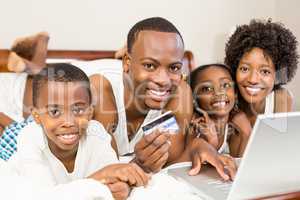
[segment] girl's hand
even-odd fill
[[[190,124],[190,128],[189,130],[190,132],[198,137],[202,137],[203,138],[212,145],[216,148],[217,148],[219,141],[218,142],[218,137],[216,129],[215,124],[210,118],[207,112],[199,108],[198,111],[202,113],[203,115],[202,117],[194,118],[192,120]]]

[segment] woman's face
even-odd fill
[[[248,52],[244,53],[239,63],[236,73],[236,81],[241,95],[245,101],[251,104],[256,103],[262,103],[270,92],[271,92],[274,86],[275,82],[275,67],[273,62],[271,58],[263,52],[263,50],[259,48],[253,48]]]

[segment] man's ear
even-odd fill
[[[37,108],[33,108],[31,113],[34,119],[37,124],[41,124],[40,116],[37,110],[35,109]]]
[[[89,108],[88,120],[91,120],[93,118],[94,114],[94,108],[95,107],[91,106]]]
[[[123,64],[123,70],[126,74],[128,72],[131,64],[131,57],[130,57],[128,52],[126,52],[125,55],[124,55],[122,60]]]

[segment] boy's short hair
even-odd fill
[[[127,44],[128,52],[130,53],[132,49],[132,47],[138,35],[141,31],[155,31],[162,32],[175,33],[179,35],[181,39],[183,44],[184,44],[184,42],[182,36],[176,27],[169,21],[163,18],[159,17],[151,17],[153,18],[148,18],[138,22],[131,28],[127,36]]]
[[[190,74],[189,78],[188,79],[192,90],[193,92],[195,88],[197,83],[197,80],[196,80],[199,73],[200,73],[204,70],[211,67],[215,66],[219,67],[228,71],[231,76],[232,79],[233,76],[231,68],[224,64],[220,63],[213,63],[215,64],[210,64],[202,65],[193,70]]]
[[[62,82],[80,82],[86,87],[89,97],[89,102],[91,105],[92,99],[92,98],[90,86],[90,82],[88,77],[82,70],[77,67],[67,63],[56,63],[54,64],[49,64],[44,68],[37,74],[33,76],[32,86],[33,106],[37,107],[37,99],[39,98],[39,94],[41,86],[49,81]]]

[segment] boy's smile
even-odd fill
[[[48,81],[48,83],[41,86],[36,108],[35,109],[39,116],[38,120],[43,128],[48,140],[49,147],[53,154],[61,154],[58,152],[76,152],[77,150],[80,139],[85,133],[87,124],[92,115],[92,110],[90,106],[90,101],[87,89],[81,82],[62,82]]]

